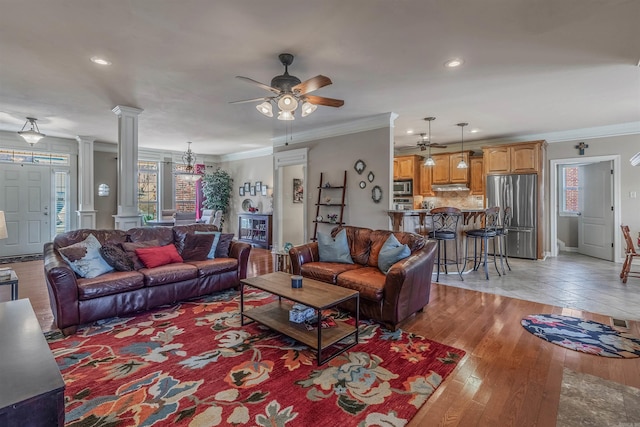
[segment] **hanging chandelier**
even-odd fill
[[[47,135],[40,132],[36,122],[37,118],[27,117],[25,123],[22,128],[18,133],[27,142],[32,146],[39,142],[43,138]],[[26,126],[30,124],[30,129],[25,131]]]
[[[431,156],[431,122],[437,118],[434,117],[426,117],[424,120],[428,121],[428,142],[429,140],[428,149],[428,156],[424,163],[425,166],[434,166],[435,162]]]
[[[460,160],[456,167],[459,169],[464,169],[469,168],[467,164],[464,160],[464,126],[468,126],[468,123],[458,123],[457,126],[460,126],[461,130],[461,149]]]
[[[188,173],[193,174],[195,170],[196,155],[195,155],[191,149],[191,146],[192,142],[187,142],[188,146],[188,148],[184,153],[182,157],[183,162],[185,166],[185,171]]]

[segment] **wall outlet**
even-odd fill
[[[635,191],[631,191],[630,193],[629,191],[629,197],[631,198],[635,198],[633,199],[637,198],[637,192]]]

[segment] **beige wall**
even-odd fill
[[[232,198],[230,202],[230,210],[225,216],[224,231],[234,233],[237,238],[238,226],[238,214],[243,213],[242,204],[245,199],[250,200],[252,205],[259,208],[259,212],[264,213],[273,213],[272,203],[273,185],[273,155],[259,157],[234,161],[221,162],[218,166],[229,173],[233,179],[233,185]],[[260,195],[252,196],[245,194],[245,196],[239,196],[239,189],[245,182],[249,182],[254,186],[256,181],[260,181],[268,186],[268,195],[264,196]]]
[[[108,152],[94,151],[94,207],[96,211],[96,227],[99,229],[114,229],[114,220],[113,215],[117,214],[117,163],[116,154]],[[98,197],[98,185],[104,183],[110,186],[110,196],[102,197]]]
[[[636,236],[640,230],[640,196],[640,166],[635,167],[631,166],[629,159],[640,150],[640,135],[621,136],[550,143],[547,148],[547,160],[554,160],[580,157],[575,147],[578,143],[583,141],[589,145],[583,157],[620,155],[621,161],[620,175],[621,179],[621,224],[629,225],[632,235]],[[545,234],[549,233],[549,216],[548,209],[545,218]],[[547,164],[547,171],[545,175],[546,187],[549,188],[549,173]],[[630,198],[630,192],[636,192],[636,198]],[[548,191],[545,203],[549,206]],[[545,249],[549,250],[549,243]]]

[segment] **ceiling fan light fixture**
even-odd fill
[[[294,112],[284,111],[279,111],[277,119],[279,120],[283,120],[287,121],[291,120],[295,120],[293,113]]]
[[[260,113],[268,117],[273,117],[273,112],[271,103],[267,101],[262,102],[262,103],[257,105],[256,108]]]
[[[302,111],[302,117],[305,117],[314,112],[317,108],[317,106],[307,101],[303,102],[301,109]]]
[[[281,111],[288,112],[292,112],[296,109],[298,105],[298,101],[297,100],[293,95],[289,94],[284,94],[286,95],[281,96],[279,100],[278,101],[278,107],[279,107]]]
[[[24,140],[32,146],[39,142],[43,138],[47,135],[40,132],[36,122],[37,118],[27,117],[25,123],[22,128],[18,133]],[[26,125],[30,125],[30,129],[25,131],[24,129],[28,126]]]

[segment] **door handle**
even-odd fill
[[[44,212],[44,216],[48,216],[48,212]]]

